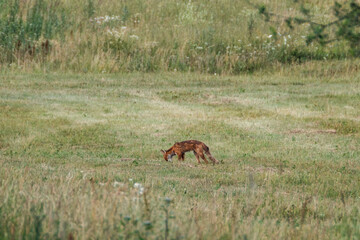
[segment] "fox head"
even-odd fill
[[[162,153],[165,160],[166,161],[170,161],[171,163],[172,159],[172,158],[175,154],[175,153],[171,151],[170,152],[164,151],[166,150],[161,150],[161,154]]]

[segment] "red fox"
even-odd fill
[[[180,160],[184,161],[185,153],[192,150],[199,164],[200,162],[199,156],[200,157],[205,161],[206,165],[208,162],[205,157],[204,153],[212,160],[213,164],[215,164],[219,163],[211,154],[208,147],[202,142],[195,140],[187,140],[189,141],[177,142],[169,149],[167,151],[161,150],[166,161],[171,161],[172,157],[177,154],[179,162]]]

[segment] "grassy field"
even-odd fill
[[[355,63],[347,62],[327,62],[282,68],[272,74],[260,73],[254,75],[224,76],[174,73],[150,74],[137,73],[109,75],[103,74],[31,74],[1,73],[0,81],[0,239],[7,239],[360,239],[360,76]],[[175,141],[194,139],[204,141],[221,164],[217,165],[198,164],[192,152],[187,154],[184,162],[165,162],[159,150],[169,148]]]

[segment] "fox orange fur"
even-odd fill
[[[175,154],[176,156],[177,154],[179,162],[180,160],[184,161],[185,156],[185,152],[191,151],[192,150],[197,160],[199,164],[200,162],[199,156],[200,157],[204,160],[206,164],[208,163],[207,159],[205,157],[204,153],[208,156],[213,163],[214,164],[219,162],[211,155],[211,154],[208,147],[202,142],[195,140],[187,140],[189,141],[177,142],[169,149],[165,151],[161,150],[166,161],[171,161],[171,159]]]

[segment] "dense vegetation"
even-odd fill
[[[205,2],[201,1],[154,1],[101,1],[91,0],[69,1],[32,0],[28,1],[12,0],[0,0],[0,64],[3,69],[14,69],[50,71],[99,72],[140,71],[144,72],[163,71],[194,71],[198,72],[236,74],[244,72],[253,72],[261,68],[278,66],[279,64],[298,63],[310,60],[344,59],[353,56],[346,40],[334,42],[326,46],[317,43],[307,44],[309,32],[306,26],[297,27],[295,31],[290,31],[286,24],[280,21],[268,23],[263,20],[255,6],[245,1],[234,1],[226,0]],[[311,10],[311,18],[320,23],[329,22],[334,19],[331,0],[326,4],[322,1],[302,1],[307,8]],[[266,3],[267,10],[295,19],[300,14],[292,0]]]

